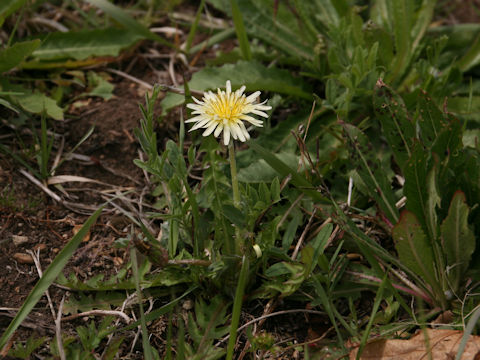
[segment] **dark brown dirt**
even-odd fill
[[[137,104],[143,101],[144,92],[138,85],[126,80],[116,79],[115,97],[108,101],[93,100],[88,107],[84,107],[77,111],[74,118],[54,126],[55,132],[65,137],[65,154],[75,145],[91,126],[95,124],[95,131],[74,153],[84,155],[88,161],[67,160],[56,170],[56,175],[71,175],[87,177],[105,184],[71,182],[62,184],[68,197],[55,191],[75,207],[68,207],[58,204],[18,171],[22,168],[5,154],[0,154],[0,268],[2,272],[0,279],[0,307],[13,309],[0,311],[0,333],[2,333],[39,278],[36,268],[27,251],[40,248],[39,257],[42,269],[46,268],[73,235],[74,227],[83,224],[87,217],[83,213],[90,213],[106,200],[99,192],[129,189],[139,193],[145,185],[145,179],[142,172],[132,161],[138,157],[138,143],[132,131],[139,125],[140,112]],[[108,276],[115,273],[127,260],[127,251],[112,247],[114,240],[127,235],[128,221],[122,216],[110,211],[99,218],[96,225],[91,229],[90,237],[77,250],[64,271],[67,276],[73,272],[82,280],[100,273]],[[54,333],[54,322],[47,300],[44,295],[19,330],[17,339],[24,339],[32,334],[52,337]],[[50,291],[55,310],[65,292],[52,285]],[[13,147],[17,146],[14,135],[3,143]],[[23,244],[16,244],[17,236],[25,237]],[[67,330],[72,327],[67,324],[63,327]],[[18,258],[24,256],[28,263]]]

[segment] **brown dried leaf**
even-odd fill
[[[78,224],[80,225],[74,225],[73,230],[72,228],[73,234],[74,235],[76,235],[83,226],[83,224]],[[88,231],[84,238],[83,237],[82,242],[88,242],[90,239],[90,231]]]
[[[411,338],[407,340],[391,339],[383,339],[371,342],[366,345],[361,355],[360,359],[365,360],[371,360],[375,359],[382,360],[393,360],[397,359],[408,360],[428,359],[427,345],[425,344],[426,336],[428,336],[432,359],[437,359],[446,360],[455,359],[456,354],[463,335],[463,331],[439,329],[427,329],[426,332],[420,331]],[[480,336],[470,336],[461,359],[466,360],[476,359],[480,358]],[[348,358],[352,360],[356,359],[358,348],[354,348],[350,353]]]

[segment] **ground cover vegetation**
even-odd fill
[[[478,347],[480,256],[480,79],[480,31],[478,2],[462,2],[454,12],[448,2],[429,0],[269,0],[133,1],[111,2],[106,0],[66,1],[5,0],[0,5],[1,47],[0,54],[1,264],[5,266],[4,293],[0,298],[0,356],[19,358],[104,359],[127,358],[168,359],[395,358],[433,358],[446,352],[456,359],[475,357]]]

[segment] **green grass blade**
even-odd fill
[[[193,23],[191,27],[187,38],[186,43],[185,49],[186,53],[190,53],[190,51],[191,45],[197,29],[199,20],[204,7],[205,1],[206,0],[201,0],[201,2],[197,10],[197,12]]]
[[[244,292],[247,281],[249,270],[249,262],[248,258],[244,255],[242,259],[242,264],[239,277],[234,300],[232,318],[230,328],[230,335],[228,344],[227,349],[227,353],[226,360],[233,360],[233,354],[237,336],[237,332],[241,311],[243,299]]]
[[[2,152],[10,156],[16,161],[23,165],[25,168],[29,170],[29,172],[39,179],[41,179],[41,177],[40,173],[30,166],[26,161],[16,154],[12,152],[9,148],[0,144],[0,152]]]
[[[143,300],[142,293],[140,287],[140,278],[138,270],[138,265],[135,248],[130,248],[130,255],[132,263],[132,267],[137,295],[138,303],[140,310],[140,319],[142,334],[142,342],[143,352],[146,360],[153,360],[152,350],[150,345],[149,340],[144,311],[143,304]]]
[[[460,70],[464,72],[469,70],[480,63],[480,34],[476,39],[473,44],[464,56],[457,61],[456,66],[458,66]]]
[[[48,288],[54,281],[63,269],[68,261],[82,241],[84,237],[95,222],[103,210],[103,206],[102,206],[90,216],[75,236],[70,240],[44,272],[43,275],[31,291],[18,312],[0,339],[0,350],[6,344],[8,340],[37,303]]]
[[[413,53],[420,43],[432,21],[433,16],[435,7],[437,0],[424,0],[422,5],[418,13],[417,17],[417,21],[413,28],[412,38],[413,36],[412,51]]]
[[[241,51],[245,60],[251,60],[252,56],[248,39],[243,20],[243,17],[237,2],[237,0],[230,0],[232,11],[232,15],[234,23],[235,29],[239,43]]]
[[[370,143],[367,138],[359,129],[352,125],[346,123],[342,123],[343,127],[351,149],[351,154],[352,160],[359,165],[356,168],[359,175],[366,185],[370,195],[378,204],[380,208],[385,214],[392,224],[397,222],[399,217],[398,211],[395,205],[395,200],[393,190],[386,174],[382,167],[378,165],[377,155],[371,149]]]
[[[235,34],[235,30],[231,28],[228,28],[211,36],[207,39],[197,44],[190,48],[190,49],[187,54],[193,54],[209,47],[213,45],[221,42],[231,37]]]
[[[47,167],[48,165],[49,153],[48,149],[47,126],[47,121],[45,112],[43,112],[41,116],[41,123],[40,146],[40,154],[39,162],[42,179],[47,179],[49,175]]]
[[[314,288],[316,292],[323,307],[336,331],[337,336],[340,344],[344,343],[338,324],[335,318],[335,314],[331,306],[330,302],[323,286],[318,279],[319,278],[314,277]]]
[[[480,318],[480,308],[477,308],[468,322],[468,323],[465,329],[456,355],[455,360],[459,360],[462,359],[462,356],[468,341],[473,332],[474,328],[476,327],[477,323]]]
[[[411,5],[411,0],[392,0],[389,9],[391,12],[390,16],[393,20],[394,26],[396,57],[396,61],[394,62],[392,71],[388,80],[395,81],[402,77],[410,61],[412,54],[411,28],[413,3]]]
[[[138,22],[119,7],[105,0],[86,0],[91,4],[99,8],[114,19],[121,24],[126,28],[131,30],[151,40],[153,40],[171,48],[176,48],[175,46],[161,37],[153,33],[146,27]]]
[[[356,358],[357,360],[361,359],[361,354],[367,342],[373,323],[375,319],[375,316],[379,308],[380,304],[383,299],[383,294],[385,287],[387,283],[387,272],[384,277],[382,282],[377,292],[374,302],[372,310],[368,323],[364,332],[363,333],[359,348],[357,354]]]

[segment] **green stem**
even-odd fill
[[[40,168],[42,179],[45,180],[48,176],[48,168],[47,170],[48,162],[48,156],[49,158],[48,150],[47,127],[47,121],[45,111],[42,113],[41,120],[41,129],[40,148],[41,146],[40,153]]]
[[[228,146],[229,148],[229,157],[230,163],[231,177],[233,193],[234,206],[237,208],[241,207],[240,206],[240,199],[238,183],[237,172],[236,166],[235,153],[233,141],[231,141]]]
[[[240,209],[240,200],[238,180],[237,174],[235,154],[234,144],[232,140],[229,144],[229,155],[231,175],[231,179],[232,185],[234,206],[238,209]],[[235,241],[234,242],[235,254],[240,255],[243,253],[244,244],[239,242],[241,238],[240,229],[235,225]]]

